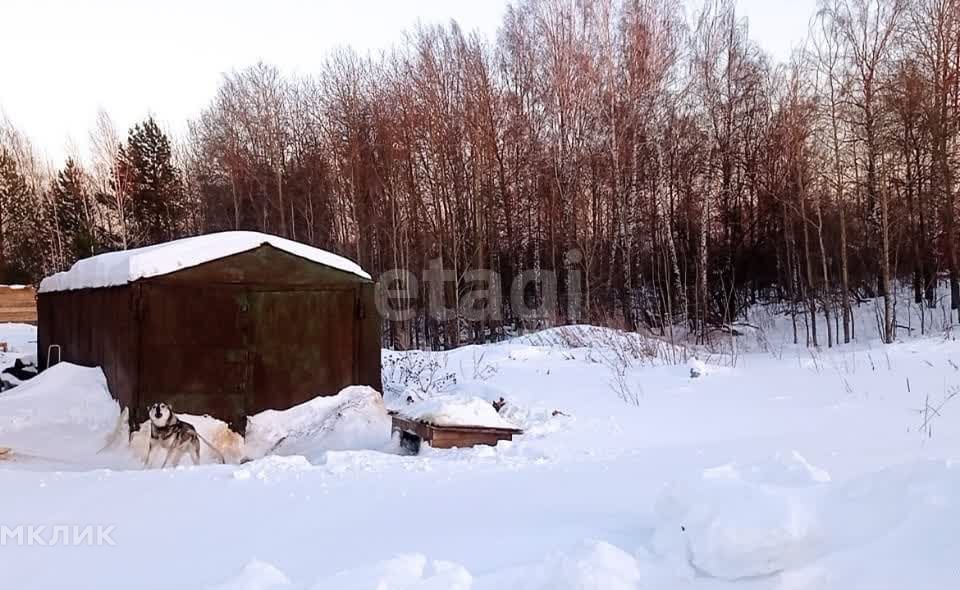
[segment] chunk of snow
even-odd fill
[[[42,280],[39,293],[122,285],[144,278],[162,275],[254,249],[266,243],[285,252],[370,280],[370,275],[354,262],[338,255],[300,243],[275,236],[252,231],[228,231],[192,237],[135,249],[105,253],[78,261],[68,271],[57,273]]]
[[[503,419],[488,401],[475,397],[444,395],[416,402],[401,409],[399,414],[411,419],[439,426],[472,426],[492,428],[516,428],[516,426]]]
[[[770,575],[804,564],[825,551],[826,530],[822,523],[816,502],[793,489],[753,484],[741,481],[729,468],[712,469],[708,477],[696,482],[670,485],[656,503],[660,524],[654,536],[654,544],[662,555],[685,556],[688,565],[699,575],[731,580]]]

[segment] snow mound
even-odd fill
[[[102,447],[116,427],[120,414],[119,405],[110,395],[104,374],[99,368],[88,368],[61,362],[19,386],[0,395],[0,446],[11,448],[15,453],[36,454],[58,459],[84,453],[94,453]]]
[[[400,413],[407,418],[439,426],[472,426],[492,428],[517,428],[513,424],[504,420],[488,401],[477,397],[473,397],[450,395],[443,395],[413,403],[401,409]]]
[[[371,277],[351,260],[323,250],[272,235],[248,231],[228,231],[182,239],[136,249],[105,253],[78,261],[68,271],[57,273],[42,280],[39,293],[122,285],[144,278],[162,275],[254,249],[266,243],[285,252],[367,279]]]
[[[648,567],[632,555],[613,545],[600,541],[589,541],[583,543],[570,552],[556,554],[548,558],[543,565],[536,568],[531,572],[522,587],[531,590],[638,590],[649,577]]]
[[[313,586],[313,590],[326,590],[334,588],[338,590],[470,590],[473,584],[473,577],[465,568],[456,563],[436,560],[428,560],[423,554],[410,554],[399,556],[369,567],[343,571],[325,579],[320,580]]]
[[[209,586],[206,590],[266,590],[289,587],[292,583],[284,573],[272,564],[254,559],[247,563],[237,575],[222,583],[214,586]]]
[[[656,503],[659,524],[654,536],[655,549],[665,557],[673,557],[681,567],[691,568],[693,574],[728,580],[733,580],[772,575],[807,563],[824,552],[827,534],[816,501],[809,495],[802,494],[794,489],[760,485],[742,481],[736,474],[719,472],[715,469],[698,482],[669,485]]]
[[[269,454],[292,455],[303,455],[309,459],[319,460],[327,450],[383,449],[390,444],[391,422],[380,394],[374,389],[364,386],[350,386],[333,396],[319,397],[283,411],[267,410],[249,418],[247,429],[245,453],[248,458],[256,458]]]

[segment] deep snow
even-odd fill
[[[441,353],[385,353],[385,365],[429,366],[434,377],[390,384],[386,405],[401,408],[406,390],[430,399],[432,381],[447,393],[507,401],[501,417],[524,429],[524,434],[495,448],[426,450],[418,456],[403,456],[381,439],[360,443],[368,450],[340,450],[335,438],[295,436],[281,452],[244,464],[141,471],[137,465],[52,464],[38,459],[0,462],[0,525],[112,525],[115,546],[3,546],[0,551],[3,588],[237,588],[499,590],[608,590],[653,588],[809,590],[956,588],[960,550],[960,397],[937,408],[960,383],[960,345],[948,331],[887,346],[873,342],[812,351],[785,342],[782,317],[763,337],[743,336],[732,355],[687,352],[592,327],[554,330],[502,343]],[[262,430],[274,438],[289,423],[322,424],[331,402],[322,400],[279,421],[265,417]],[[19,388],[0,395],[0,447],[29,429],[9,426]],[[36,414],[56,416],[62,408],[42,406]]]

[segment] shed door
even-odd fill
[[[227,421],[234,427],[242,429],[245,425],[246,399],[249,387],[249,330],[244,292],[228,286],[185,287],[153,284],[142,286],[140,309],[142,319],[141,342],[140,399],[137,407],[144,408],[153,401],[171,402],[177,411],[196,414],[209,413]]]
[[[263,291],[249,293],[253,334],[252,393],[247,412],[251,415],[266,409],[285,409],[321,395],[334,395],[344,387],[357,382],[357,346],[358,340],[356,315],[357,291],[353,288],[300,291]]]

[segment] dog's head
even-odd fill
[[[148,409],[149,418],[152,424],[159,428],[165,427],[172,423],[174,416],[172,408],[167,403],[153,403]]]

